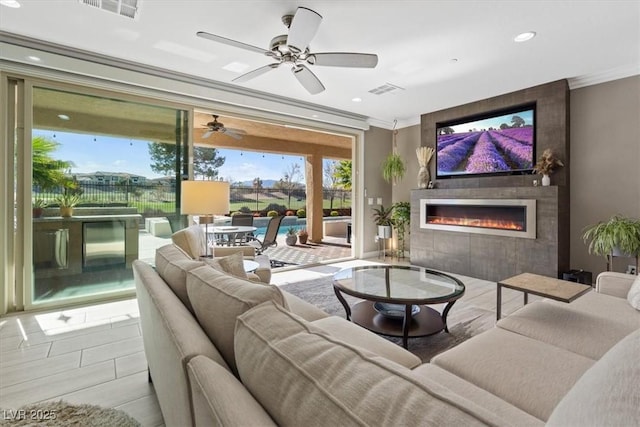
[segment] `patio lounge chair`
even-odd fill
[[[268,248],[273,246],[277,246],[277,241],[276,241],[279,229],[284,216],[275,216],[277,217],[272,217],[267,226],[266,232],[264,237],[262,241],[255,237],[246,244],[253,246],[256,250],[256,254],[260,254]]]

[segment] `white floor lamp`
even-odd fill
[[[230,206],[230,186],[228,182],[218,181],[182,181],[181,186],[181,213],[188,215],[208,216],[229,214]],[[209,256],[208,243],[208,223],[207,221],[205,233],[205,256]]]

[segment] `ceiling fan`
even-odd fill
[[[263,54],[274,59],[273,63],[263,66],[244,74],[231,81],[243,83],[268,72],[284,64],[291,65],[291,71],[303,87],[311,94],[317,94],[325,90],[324,85],[306,65],[365,68],[374,68],[379,60],[376,54],[341,52],[311,53],[309,44],[315,35],[322,20],[322,16],[313,10],[303,7],[298,7],[294,15],[284,15],[281,20],[289,29],[288,35],[279,35],[272,39],[268,50],[217,35],[202,31],[197,32],[197,36],[224,44]]]
[[[209,122],[206,125],[202,125],[208,130],[201,138],[207,138],[213,133],[217,132],[231,137],[235,139],[242,139],[242,136],[246,134],[244,130],[225,127],[223,123],[217,121],[219,115],[212,115],[214,119],[213,121]]]

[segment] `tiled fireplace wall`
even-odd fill
[[[551,175],[551,187],[533,187],[533,179],[540,180],[540,176],[528,174],[521,175],[479,176],[435,180],[436,188],[431,190],[411,190],[411,263],[488,280],[497,281],[522,272],[529,272],[554,277],[569,269],[569,182],[570,178],[569,115],[569,89],[566,79],[422,115],[421,120],[421,145],[436,148],[436,129],[438,123],[514,106],[536,103],[536,158],[548,147],[565,164]],[[536,200],[536,239],[488,235],[427,229],[420,229],[420,199],[532,199]],[[435,161],[431,161],[431,176],[435,178]]]
[[[411,194],[411,263],[417,265],[493,281],[497,281],[522,272],[529,272],[554,277],[569,268],[569,212],[561,201],[566,200],[565,187],[552,186],[546,187],[533,187],[526,187],[413,190]],[[486,235],[473,233],[446,231],[420,228],[420,199],[536,199],[536,239]]]

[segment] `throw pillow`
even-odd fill
[[[219,351],[234,373],[237,372],[235,363],[234,344],[234,331],[236,318],[249,309],[266,301],[272,301],[282,306],[287,307],[283,296],[278,287],[272,285],[258,284],[229,275],[207,266],[203,266],[192,270],[187,275],[187,291],[197,319],[207,335]]]
[[[194,260],[189,257],[180,249],[172,244],[161,247],[156,250],[155,263],[156,270],[161,277],[178,297],[190,312],[194,312],[187,293],[186,283],[187,277],[187,272],[192,269],[204,266],[203,262]]]
[[[204,259],[205,263],[217,270],[243,279],[247,279],[247,275],[243,265],[244,258],[242,252],[236,252],[232,254],[224,257],[217,257],[209,259]]]
[[[638,275],[632,285],[627,296],[628,301],[633,308],[640,311],[640,275]]]

